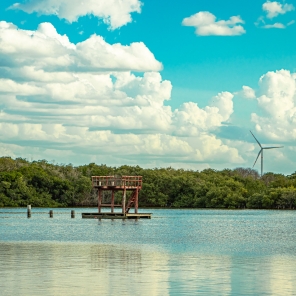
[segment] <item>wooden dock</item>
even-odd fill
[[[92,176],[92,182],[93,188],[97,191],[98,199],[98,213],[82,213],[82,218],[99,219],[138,219],[142,218],[151,219],[151,213],[138,213],[138,203],[139,193],[142,188],[142,176]],[[103,211],[102,208],[110,208],[110,212]],[[115,208],[121,208],[121,211],[115,211]],[[134,213],[129,212],[133,207]]]
[[[82,218],[91,219],[151,219],[151,213],[128,213],[124,214],[119,212],[118,213],[100,212],[102,213],[82,213]]]

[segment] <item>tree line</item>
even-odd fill
[[[267,173],[260,177],[257,171],[249,168],[226,169],[219,171],[211,169],[200,171],[166,168],[145,169],[138,166],[131,166],[125,165],[117,167],[113,167],[102,164],[98,165],[94,163],[78,166],[50,163],[46,160],[30,161],[20,158],[0,157],[0,207],[24,207],[29,204],[35,207],[52,207],[93,206],[97,205],[97,193],[92,187],[91,176],[111,176],[138,175],[143,176],[143,187],[139,195],[139,207],[199,208],[252,209],[294,209],[296,205],[296,172],[290,175]]]

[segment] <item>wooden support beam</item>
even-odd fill
[[[98,212],[101,213],[101,209],[102,199],[102,192],[100,188],[98,191]]]
[[[114,213],[114,189],[112,189],[111,198],[111,213]]]
[[[137,187],[136,191],[135,195],[136,193],[135,200],[135,212],[137,215],[138,211],[138,189]]]
[[[126,188],[124,187],[123,195],[122,204],[122,213],[125,214],[126,199]]]

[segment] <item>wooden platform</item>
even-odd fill
[[[120,213],[115,213],[105,212],[107,213],[102,212],[100,213],[82,213],[82,218],[93,219],[141,219],[139,218],[143,219],[143,218],[147,219],[151,219],[151,213],[125,213],[127,214]]]
[[[92,183],[93,187],[102,190],[112,190],[121,191],[126,190],[126,191],[130,190],[134,190],[137,189],[138,191],[141,190],[142,186],[142,176],[123,176],[119,177],[111,176],[92,176]]]

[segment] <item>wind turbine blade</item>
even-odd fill
[[[260,147],[262,148],[261,144],[259,142],[251,131],[250,132]]]
[[[261,150],[260,150],[256,159],[253,166],[254,167],[262,151],[262,147]]]
[[[262,149],[270,149],[279,148],[283,148],[285,146],[278,146],[276,147],[265,147]]]

